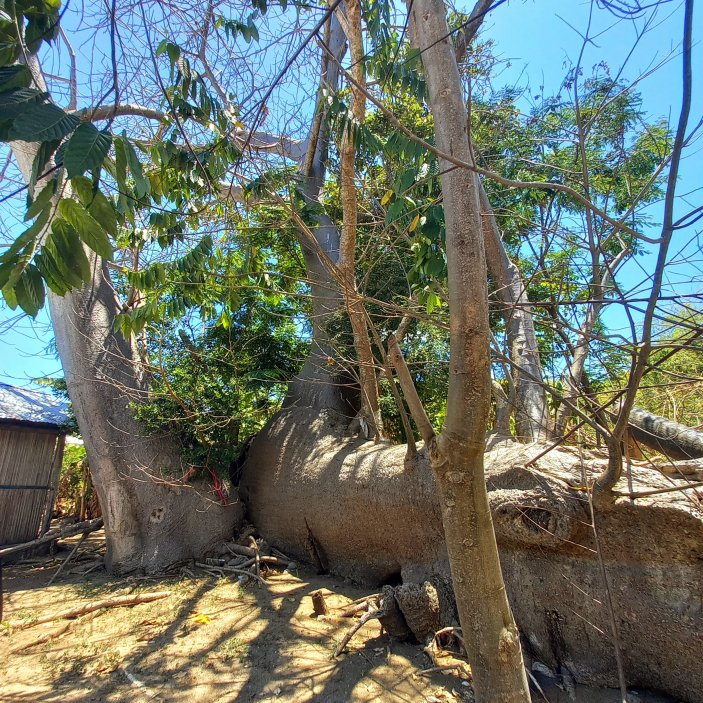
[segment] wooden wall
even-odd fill
[[[15,544],[32,540],[46,531],[50,520],[59,479],[65,438],[55,430],[15,425],[0,425],[0,546]],[[34,486],[42,488],[28,488]]]

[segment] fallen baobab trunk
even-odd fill
[[[319,559],[330,571],[373,585],[385,582],[420,582],[432,576],[448,576],[439,502],[432,475],[422,449],[416,462],[404,466],[405,447],[367,442],[345,436],[349,420],[331,411],[292,407],[278,414],[253,442],[243,476],[242,493],[252,520],[267,540],[292,556],[313,562]],[[584,472],[591,477],[604,463],[604,457],[556,449],[527,469],[525,464],[544,447],[517,445],[495,449],[486,456],[488,486],[505,579],[515,617],[522,634],[526,655],[556,668],[567,668],[579,683],[617,686],[608,608],[592,530],[586,492],[580,490]],[[688,701],[698,700],[703,681],[700,655],[703,645],[703,512],[693,491],[649,495],[634,501],[620,497],[608,511],[597,514],[597,526],[619,629],[628,684],[661,690]],[[655,472],[638,467],[634,486],[641,491],[672,486]]]
[[[699,458],[703,457],[703,432],[654,414],[639,408],[633,408],[629,417],[629,432],[636,441],[661,453],[674,460]]]

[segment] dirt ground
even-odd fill
[[[377,701],[437,703],[472,700],[470,686],[456,672],[419,674],[432,665],[421,647],[395,641],[380,633],[379,622],[371,621],[353,638],[345,653],[335,661],[331,655],[353,621],[338,615],[345,604],[367,594],[342,580],[301,569],[294,573],[271,571],[265,574],[266,585],[240,584],[234,578],[214,578],[195,568],[162,578],[110,578],[100,566],[101,532],[84,542],[77,556],[51,586],[46,585],[68,553],[72,539],[54,556],[30,559],[4,568],[4,610],[0,636],[0,701],[9,703],[63,701],[67,703],[110,702],[234,702],[257,701],[337,703]],[[134,606],[103,609],[76,619],[33,624],[38,618],[107,597],[168,590],[168,597]],[[313,617],[311,593],[321,589],[331,610],[330,617]]]

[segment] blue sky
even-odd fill
[[[524,86],[526,104],[530,95],[557,93],[567,70],[577,59],[581,41],[578,32],[585,32],[591,6],[589,2],[545,0],[510,0],[491,14],[484,28],[484,36],[495,40],[497,53],[506,63],[496,84]],[[670,2],[663,5],[658,12],[655,30],[645,36],[628,61],[622,77],[631,80],[666,62],[639,84],[645,110],[652,118],[669,117],[675,123],[681,100],[681,61],[679,50],[683,16],[682,3]],[[31,378],[60,374],[60,365],[50,349],[52,340],[47,313],[43,310],[35,321],[0,308],[0,381],[26,386]],[[613,71],[618,69],[631,49],[637,27],[642,27],[642,22],[619,21],[606,11],[596,8],[593,15],[592,40],[585,51],[583,63],[586,74],[597,62],[606,61]],[[701,292],[700,246],[696,231],[683,230],[672,248],[672,254],[683,248],[680,265],[669,266],[668,277],[670,282],[686,292]],[[683,162],[679,187],[679,215],[702,202],[700,175],[703,171],[700,139],[689,151]],[[698,67],[703,67],[703,46],[697,44],[694,51],[694,102],[690,125],[700,120],[703,109],[701,78],[696,72]],[[644,280],[652,264],[652,257],[644,255],[628,266],[625,281],[633,289]],[[702,26],[700,7],[693,27]],[[655,207],[651,215],[657,221],[657,212]]]

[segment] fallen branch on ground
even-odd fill
[[[91,602],[78,607],[41,617],[31,622],[11,623],[11,626],[17,629],[26,629],[33,626],[50,622],[61,619],[72,619],[100,609],[118,607],[130,606],[162,599],[171,595],[171,591],[162,591],[160,592],[155,592],[121,596]]]
[[[463,669],[462,665],[457,663],[458,664],[453,664],[439,665],[424,669],[416,673],[414,676],[427,676],[433,673],[445,672],[454,670]]]
[[[213,570],[234,573],[240,574],[258,580],[262,585],[266,583],[264,579],[249,570],[228,566],[214,566],[199,562],[194,565],[207,571]]]
[[[361,617],[349,630],[335,650],[334,655],[335,658],[339,656],[355,634],[368,622],[373,619],[377,619],[382,612],[379,610],[370,610]]]
[[[38,645],[43,644],[66,633],[73,624],[74,623],[70,621],[57,629],[38,638],[33,640],[30,642],[16,647],[10,650],[9,654],[16,654]]]
[[[47,584],[47,587],[52,585],[71,560],[75,555],[87,537],[89,533],[84,531],[80,539],[69,554],[56,571]]]
[[[88,534],[102,528],[103,522],[103,518],[96,518],[96,519],[75,524],[59,529],[50,530],[42,536],[32,541],[0,549],[0,559],[13,554],[50,542],[76,535],[82,532]]]

